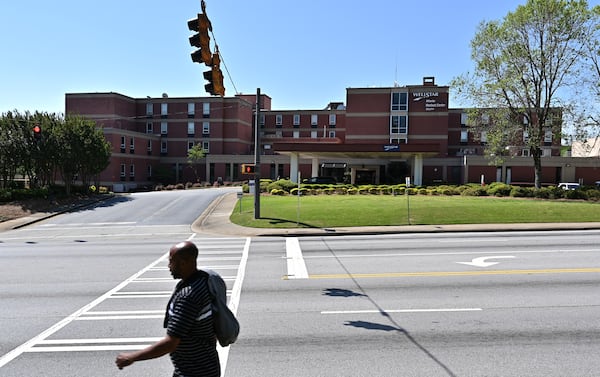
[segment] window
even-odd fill
[[[146,115],[148,116],[152,116],[153,114],[153,104],[151,103],[147,103],[146,106]]]
[[[146,125],[146,133],[148,134],[152,134],[153,132],[153,123],[151,122],[147,122]]]
[[[329,125],[331,126],[335,126],[336,124],[336,114],[329,114]]]
[[[407,111],[408,109],[408,93],[406,92],[395,92],[393,93],[392,94],[392,103],[391,110],[394,111]]]
[[[466,126],[468,121],[468,114],[466,113],[461,113],[461,126]]]
[[[329,132],[329,138],[335,138],[336,136],[336,132],[331,130]]]
[[[281,130],[277,130],[275,133],[275,137],[278,138],[282,138],[283,136],[283,134]]]
[[[168,115],[168,104],[166,103],[161,103],[161,116],[163,116],[163,117]]]
[[[528,149],[522,149],[521,155],[524,157],[529,157],[530,155],[530,150]]]
[[[209,135],[210,133],[210,122],[203,122],[203,126],[202,131],[203,135]]]
[[[152,165],[147,165],[147,174],[148,178],[151,178],[152,176]]]
[[[318,115],[316,114],[311,114],[311,125],[316,126],[318,125]]]
[[[487,131],[481,131],[480,136],[480,140],[482,143],[486,143],[487,141]]]
[[[147,151],[151,152],[152,150],[152,142],[153,141],[149,140],[147,142]]]
[[[460,141],[461,143],[465,143],[468,142],[468,131],[466,130],[461,130],[460,137]]]
[[[125,177],[126,175],[126,168],[125,164],[120,164],[120,177]]]
[[[161,122],[161,134],[163,135],[167,135],[168,133],[168,123],[166,122]]]
[[[318,131],[311,131],[311,138],[317,138],[318,136]]]
[[[121,136],[121,140],[120,147],[121,149],[125,149],[126,145],[126,138],[125,136]]]
[[[282,125],[282,114],[276,114],[276,125]]]
[[[523,132],[523,142],[526,143],[527,143],[529,139],[528,131],[526,128]]]
[[[134,137],[131,137],[130,142],[130,150],[133,151],[135,150],[135,141]]]
[[[262,113],[260,115],[260,120],[259,122],[261,126],[264,126],[265,124],[265,115],[266,114]]]
[[[550,128],[546,128],[544,132],[544,142],[547,143],[551,143],[553,138],[552,129]]]
[[[192,120],[191,122],[188,122],[187,129],[187,134],[190,135],[194,135],[195,133],[195,124]]]
[[[131,164],[130,167],[130,177],[135,177],[135,165]]]
[[[193,103],[188,103],[188,117],[194,117],[195,113],[195,104]]]
[[[167,143],[166,141],[162,141],[161,144],[161,153],[167,153],[168,149],[167,148]]]
[[[407,132],[407,117],[406,115],[403,115],[399,116],[391,116],[390,133],[393,134],[406,134]]]
[[[203,117],[206,118],[210,117],[210,103],[206,102],[208,103],[203,103]]]
[[[188,150],[189,152],[192,148],[193,150],[194,145],[194,141],[188,141],[187,151]]]
[[[300,133],[298,132],[300,131],[293,131],[293,138],[299,138]]]
[[[549,148],[542,148],[542,157],[550,157],[551,155],[551,149]]]
[[[210,145],[209,141],[203,141],[202,144],[202,149],[203,149],[205,153],[209,153],[210,152],[209,143]]]
[[[300,115],[298,114],[294,114],[293,117],[293,125],[300,125]]]

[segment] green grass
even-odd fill
[[[239,201],[231,216],[231,221],[240,225],[261,228],[312,228],[403,225],[408,225],[408,213],[410,208],[410,224],[415,225],[497,223],[572,222],[600,222],[600,203],[584,201],[550,200],[457,196],[426,196],[416,195],[406,196],[370,195],[327,195],[298,197],[292,196],[260,196],[260,219],[254,220],[254,197],[246,195],[242,198],[241,211]]]

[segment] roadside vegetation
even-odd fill
[[[576,190],[564,190],[555,186],[538,189],[495,183],[483,186],[475,184],[456,186],[446,185],[408,188],[404,185],[299,185],[284,180],[276,181],[262,180],[261,186],[263,194],[260,199],[261,209],[261,219],[254,219],[254,197],[246,194],[238,203],[231,216],[232,222],[245,226],[264,228],[329,227],[454,224],[489,223],[600,222],[600,189],[586,186]]]

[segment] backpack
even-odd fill
[[[228,346],[236,341],[239,333],[240,326],[238,321],[235,316],[227,306],[226,287],[225,283],[219,274],[211,270],[199,270],[208,275],[208,286],[212,301],[212,314],[215,334],[219,343],[223,347]]]

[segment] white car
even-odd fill
[[[578,183],[560,183],[559,182],[558,187],[563,189],[566,190],[574,190],[580,188],[580,184]]]

